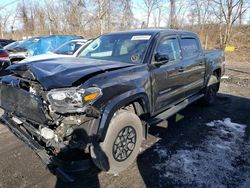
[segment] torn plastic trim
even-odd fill
[[[31,136],[29,135],[24,131],[7,116],[7,114],[4,114],[1,118],[1,119],[13,134],[16,136],[31,148],[39,157],[43,162],[52,172],[56,172],[56,173],[60,179],[61,178],[63,181],[70,182],[74,181],[74,177],[70,176],[68,173],[76,172],[80,172],[89,170],[92,166],[93,165],[90,158],[88,159],[81,160],[75,161],[64,161],[57,158],[53,156],[48,155],[47,152],[44,147],[43,147],[34,140],[33,140]]]
[[[97,140],[98,140],[96,136],[97,130],[99,126],[99,118],[87,117],[84,114],[83,121],[79,124],[64,124],[62,121],[59,126],[53,125],[43,125],[30,122],[23,118],[10,115],[10,114],[6,113],[6,117],[10,118],[10,121],[20,128],[26,133],[32,137],[32,139],[36,141],[43,147],[47,150],[57,155],[61,152],[70,152],[75,149],[84,151],[84,153],[89,153],[89,145]],[[73,117],[76,119],[78,117]]]
[[[55,131],[49,128],[48,126],[44,125],[36,125],[37,127],[36,129],[35,125],[29,122],[22,118],[13,116],[11,119],[17,126],[21,128],[22,127],[34,138],[42,142],[47,146],[45,147],[52,147],[56,149],[57,150],[68,147],[62,142],[58,142],[58,136]],[[51,133],[53,132],[53,137],[51,137]]]
[[[0,81],[1,97],[0,102],[0,106],[6,111],[19,117],[23,117],[30,120],[40,124],[44,124],[49,121],[53,119],[48,115],[47,111],[43,102],[43,98],[39,95],[34,94],[30,92],[28,88],[22,88],[20,85],[20,80],[12,75],[7,75],[9,76],[4,76]]]
[[[16,75],[29,79],[34,81],[35,79],[36,81],[36,77],[32,71],[27,64],[25,64],[22,66],[19,65],[19,64],[15,64],[13,65],[8,68],[6,68]]]

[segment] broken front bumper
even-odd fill
[[[71,161],[65,161],[61,160],[54,156],[48,154],[47,150],[36,141],[25,131],[21,128],[21,126],[16,123],[5,113],[1,118],[2,120],[5,124],[10,130],[12,132],[20,139],[32,149],[37,154],[52,173],[56,173],[57,176],[67,182],[73,182],[74,180],[73,176],[68,175],[68,173],[84,171],[88,170],[92,165],[91,159],[87,158],[83,160]]]
[[[40,124],[45,124],[48,120],[48,119],[45,114],[41,98],[40,98],[29,92],[29,90],[21,87],[21,81],[17,78],[13,76],[9,75],[2,78],[1,77],[0,90],[0,106],[6,111],[19,117],[23,117],[27,119],[31,120]]]
[[[89,152],[90,148],[97,139],[96,135],[99,125],[99,118],[88,117],[84,114],[74,114],[62,117],[60,117],[61,125],[51,118],[45,109],[49,107],[43,104],[45,103],[40,96],[30,92],[29,85],[25,85],[23,79],[10,75],[0,78],[0,107],[4,109],[5,113],[1,118],[11,131],[19,138],[32,148],[47,166],[50,170],[54,169],[55,172],[67,177],[66,172],[84,171],[90,167],[91,163]],[[53,131],[53,138],[49,138],[41,132],[46,129],[52,131]],[[82,120],[80,124],[78,120]],[[74,121],[77,121],[77,125]]]

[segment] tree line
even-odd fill
[[[53,34],[68,34],[81,35],[89,37],[94,37],[104,33],[115,31],[142,28],[157,28],[188,29],[196,32],[201,35],[204,46],[207,46],[208,41],[212,39],[222,48],[229,44],[232,36],[233,27],[239,27],[250,24],[250,20],[248,12],[249,10],[250,0],[17,0],[16,3],[18,5],[10,10],[7,6],[0,7],[0,30],[2,38],[7,37],[20,38],[26,36],[33,36]]]

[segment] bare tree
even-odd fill
[[[248,0],[249,1],[245,0],[246,1],[242,0],[242,2],[240,5],[239,13],[240,11],[239,16],[239,24],[241,27],[243,19],[243,18],[246,12],[246,9],[250,8],[249,7],[250,5],[250,1]],[[248,8],[246,8],[247,6]],[[246,7],[243,7],[244,6]]]
[[[208,27],[209,29],[209,23],[211,20],[209,19],[211,15],[212,10],[211,9],[212,0],[192,0],[190,3],[190,11],[189,15],[190,17],[190,21],[193,29],[195,26],[195,30],[199,33],[200,37],[203,42],[205,48],[207,48],[207,44],[208,38],[210,33]]]
[[[164,10],[164,1],[159,1],[157,5],[156,6],[154,13],[154,17],[155,27],[159,27],[161,26],[162,18],[162,14]]]
[[[200,28],[201,26],[201,30],[203,30],[203,26],[208,23],[210,15],[211,15],[211,8],[212,0],[192,0],[190,4],[191,4],[191,10],[194,14],[194,18],[196,18],[197,23]]]
[[[157,8],[160,1],[161,0],[143,0],[146,10],[147,16],[146,23],[146,27],[149,27],[149,21],[152,11],[156,8]]]
[[[170,8],[169,12],[168,27],[171,28],[175,29],[179,28],[179,24],[180,26],[185,18],[185,13],[187,8],[186,3],[185,1],[171,0],[169,0],[169,4]]]
[[[162,18],[163,6],[162,4],[158,4],[154,11],[153,12],[153,23],[155,28],[159,27],[158,28],[162,25],[161,24]]]
[[[49,32],[49,34],[63,34],[68,32],[69,31],[68,22],[69,20],[67,19],[68,11],[65,7],[64,1],[60,1],[57,3],[52,3],[48,0],[45,0],[45,3],[44,12],[46,16],[47,29]]]
[[[4,32],[7,28],[7,25],[9,24],[7,24],[10,18],[11,14],[11,12],[1,11],[0,16],[0,29],[1,37],[4,38]]]
[[[99,33],[102,34],[105,32],[109,31],[110,29],[111,7],[112,0],[98,0],[94,2],[98,3],[97,4],[97,8],[98,7],[95,13],[92,14],[97,14],[97,19],[99,23],[98,24],[99,29]]]
[[[158,24],[157,24],[159,28],[161,26],[161,22],[162,12],[163,7],[161,5],[157,7],[158,13],[158,19],[157,20]]]
[[[217,18],[225,23],[225,28],[223,36],[223,40],[221,42],[221,47],[225,47],[230,41],[231,37],[232,28],[235,22],[246,12],[247,8],[245,8],[243,9],[245,1],[246,0],[213,0],[213,2],[218,6],[214,8],[215,16],[216,14]]]
[[[85,9],[85,1],[81,0],[61,0],[63,10],[64,14],[63,16],[66,22],[65,26],[66,25],[67,26],[66,31],[69,33],[73,33],[78,35],[81,34],[82,27],[84,23],[83,20],[84,17],[87,11]]]
[[[67,34],[82,35],[90,37],[94,37],[102,33],[133,28],[149,28],[151,20],[155,27],[160,27],[163,23],[172,28],[176,28],[191,29],[199,34],[203,42],[204,46],[211,44],[210,41],[216,41],[212,44],[220,43],[222,48],[229,43],[232,34],[232,30],[234,25],[239,28],[235,23],[243,24],[246,18],[246,7],[250,6],[249,0],[167,0],[144,0],[140,1],[140,11],[133,9],[137,0],[46,0],[19,0],[18,8],[12,12],[0,5],[0,36],[5,37],[14,36],[20,38],[25,35]],[[135,18],[134,14],[139,14],[142,10],[145,14],[145,19],[139,16]],[[15,26],[15,34],[11,32]],[[217,42],[220,37],[220,42],[216,43]]]
[[[131,0],[122,0],[122,28],[120,29],[128,29],[132,26],[133,20],[132,4],[130,3],[132,3]]]
[[[170,6],[169,21],[169,27],[172,28],[176,28],[177,25],[176,20],[176,1],[174,0],[170,0]]]
[[[26,5],[24,1],[21,1],[23,2],[19,4],[19,16],[21,21],[22,21],[24,29],[24,33],[26,36],[31,35],[33,35],[34,27],[34,25],[33,20],[34,22],[33,16],[33,12],[30,8],[30,6]]]

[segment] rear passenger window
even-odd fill
[[[166,54],[169,56],[169,60],[172,61],[178,59],[180,59],[180,50],[177,38],[166,38],[162,40],[159,45],[156,51],[157,53]]]
[[[196,55],[199,51],[199,47],[195,38],[182,38],[181,41],[181,48],[183,53],[183,57],[185,58],[190,57]]]

